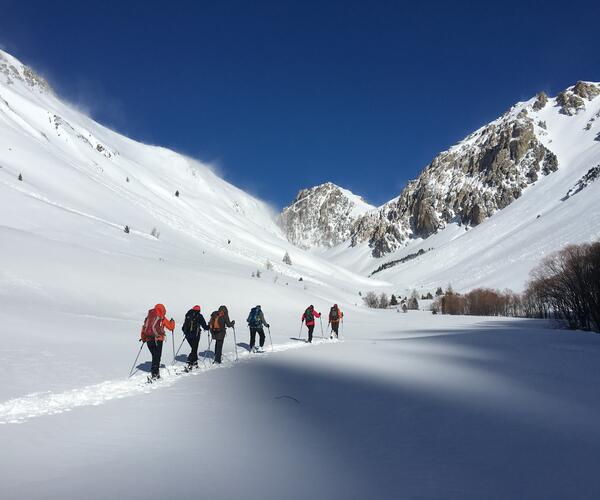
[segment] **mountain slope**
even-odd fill
[[[330,237],[330,241],[340,241],[320,255],[333,262],[362,273],[394,282],[399,287],[422,287],[428,291],[451,281],[464,288],[485,285],[522,287],[530,269],[538,263],[541,256],[559,249],[566,243],[587,241],[598,237],[600,225],[597,198],[600,183],[596,183],[600,162],[600,83],[579,82],[552,99],[542,92],[526,102],[516,104],[500,118],[481,128],[447,151],[440,153],[418,178],[410,182],[397,198],[356,218],[350,228]],[[320,222],[320,227],[336,227],[326,219],[327,213],[336,213],[336,207],[330,207]]]

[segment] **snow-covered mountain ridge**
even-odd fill
[[[546,115],[562,115],[573,118],[581,113],[590,115],[584,130],[589,133],[600,114],[600,84],[588,82],[579,82],[561,93],[555,98],[550,98],[543,92],[526,102],[518,103],[496,120],[482,127],[451,148],[439,154],[415,180],[409,182],[400,195],[376,210],[366,211],[352,220],[346,219],[338,235],[330,233],[338,226],[339,210],[344,211],[344,206],[328,205],[326,210],[320,210],[322,203],[320,199],[300,196],[308,190],[302,190],[294,204],[284,210],[281,220],[287,221],[299,198],[304,200],[303,214],[320,213],[318,225],[314,216],[308,219],[297,217],[293,218],[293,227],[288,223],[283,226],[291,242],[298,242],[297,233],[310,234],[311,238],[302,242],[302,246],[333,246],[338,242],[348,239],[353,247],[367,241],[374,257],[381,257],[403,247],[411,240],[429,237],[453,222],[472,227],[477,226],[497,211],[506,207],[521,196],[526,188],[559,169],[561,159],[553,149],[553,134],[560,131]],[[570,145],[576,150],[584,146],[576,142]],[[591,132],[587,135],[588,143],[597,135]],[[320,234],[315,233],[314,225],[322,229]]]

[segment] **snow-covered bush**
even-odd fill
[[[292,265],[292,261],[290,256],[288,252],[286,251],[284,256],[282,260],[285,264],[290,265]]]

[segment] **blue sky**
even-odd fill
[[[45,74],[60,94],[83,107],[99,121],[141,141],[165,146],[217,165],[228,180],[280,207],[292,201],[298,189],[330,180],[352,190],[376,205],[391,199],[438,153],[504,111],[516,101],[527,99],[541,89],[553,94],[581,79],[600,81],[600,2],[589,2],[583,6],[548,2],[504,2],[296,1],[138,2],[32,1],[2,0],[0,22],[0,46]]]

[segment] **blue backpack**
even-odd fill
[[[253,308],[252,308],[249,314],[247,321],[250,327],[253,327],[258,328],[258,327],[262,326],[262,322],[259,317],[260,310],[255,307]]]

